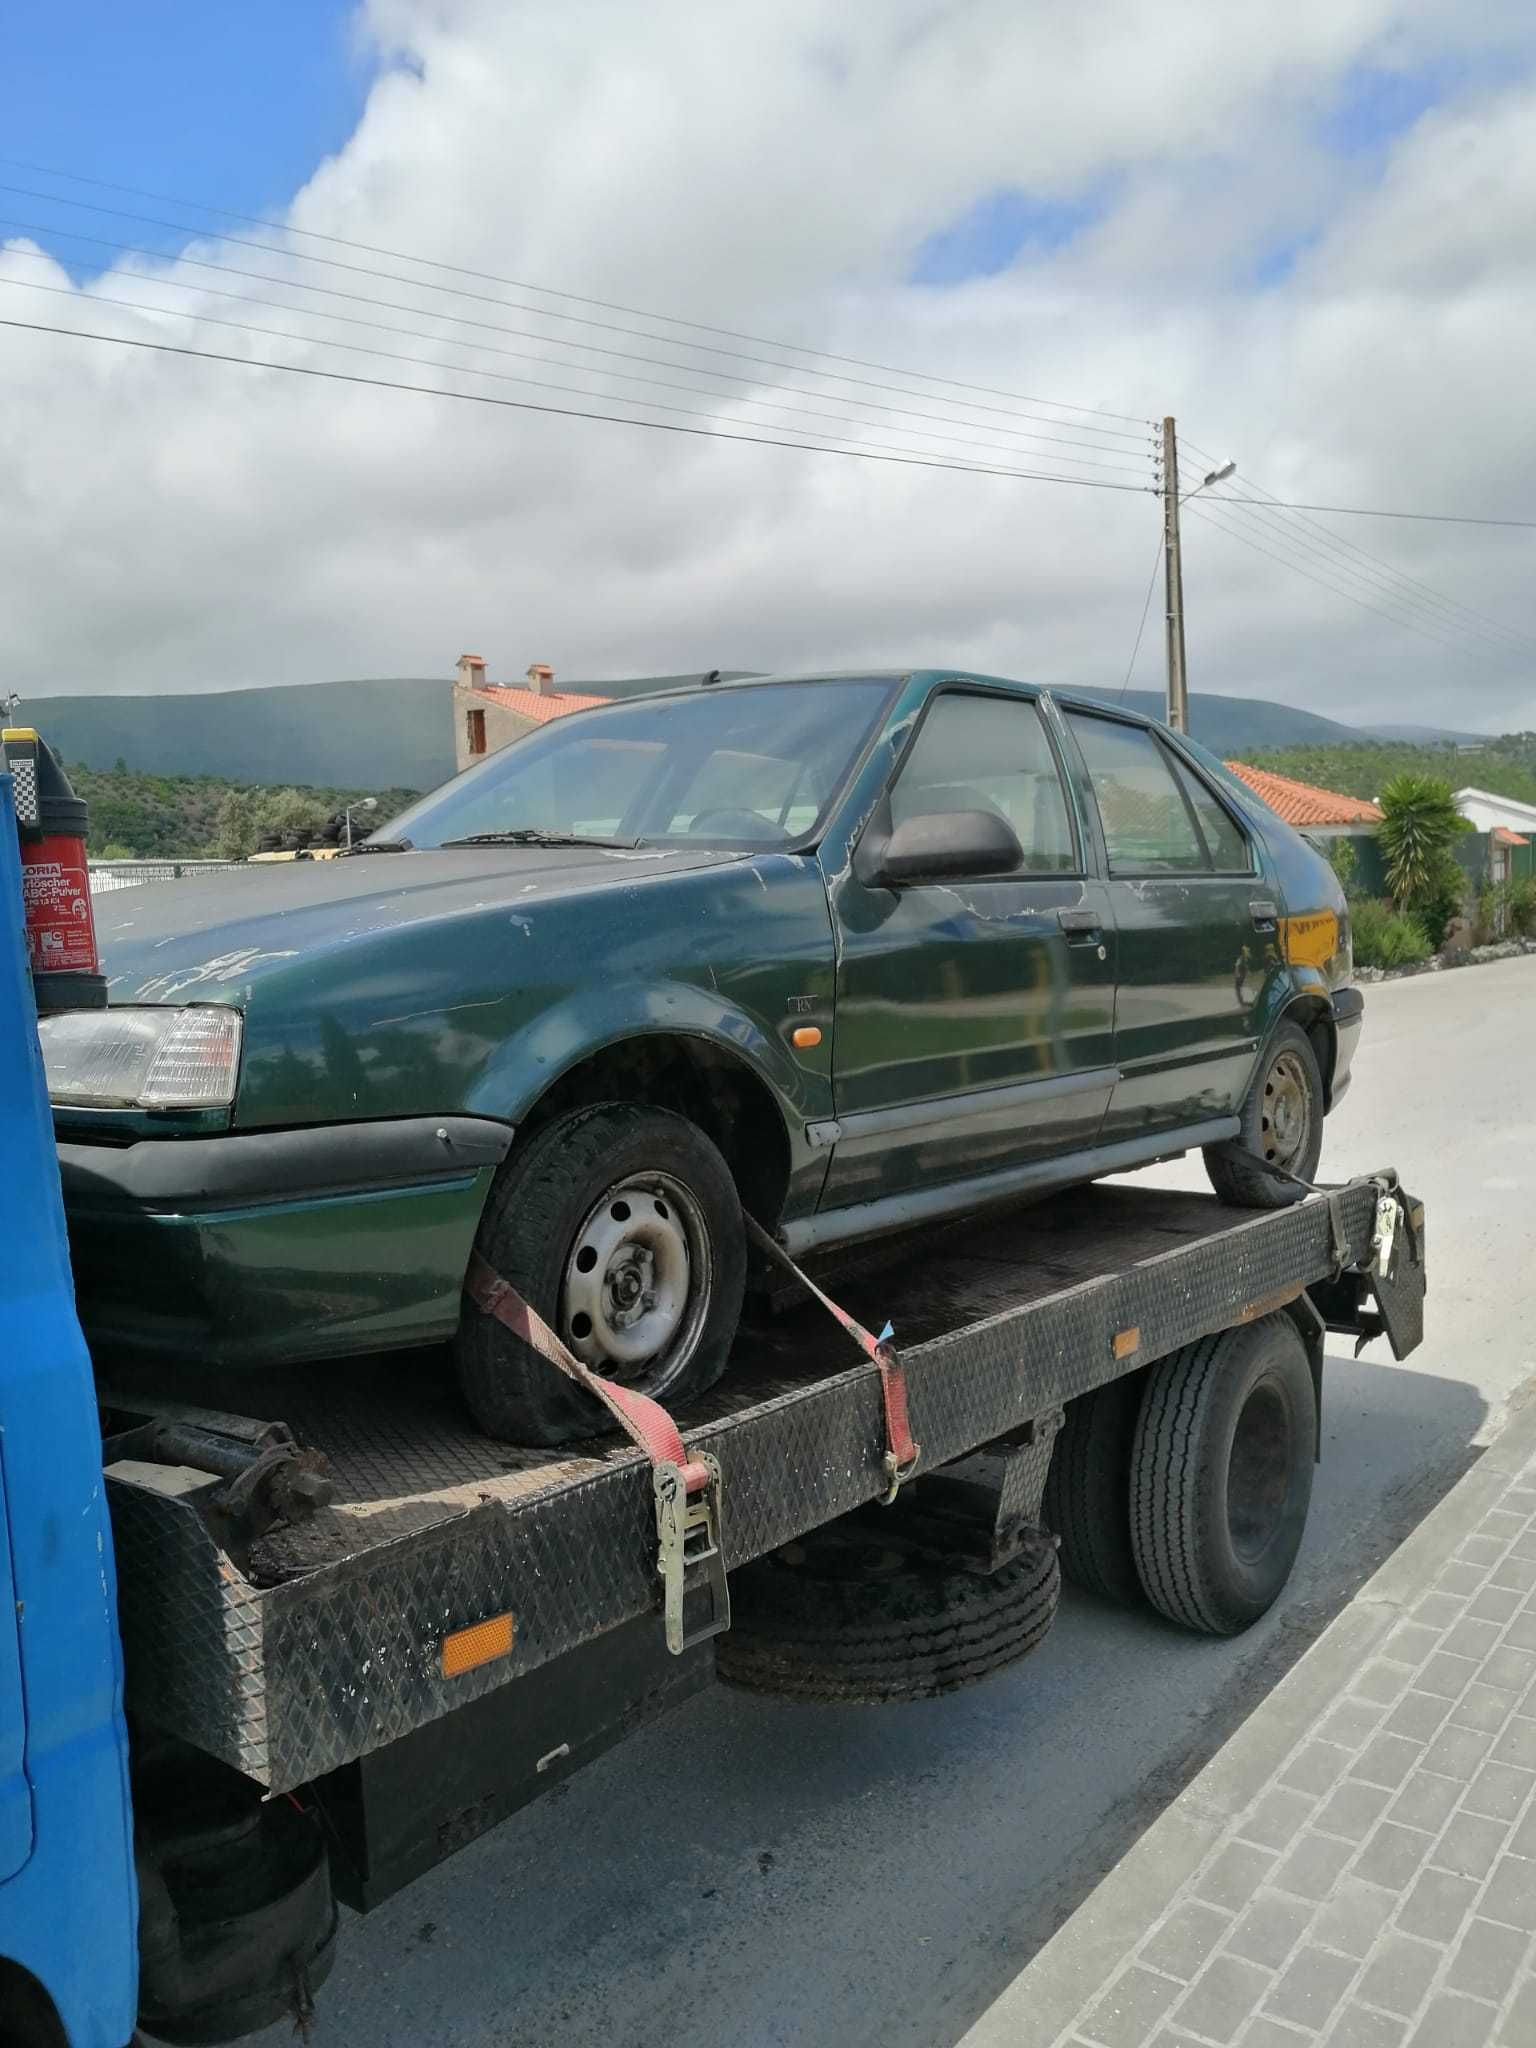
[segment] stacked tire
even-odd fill
[[[934,1698],[961,1689],[1022,1659],[1045,1638],[1054,1618],[1061,1590],[1055,1544],[1033,1537],[1023,1555],[992,1575],[926,1555],[872,1521],[866,1512],[827,1525],[749,1565],[732,1577],[732,1627],[717,1643],[717,1670],[722,1679],[745,1690],[818,1704],[881,1704]]]

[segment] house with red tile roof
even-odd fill
[[[1237,761],[1228,761],[1225,765],[1288,824],[1317,838],[1329,838],[1371,833],[1382,820],[1381,808],[1371,801],[1331,791]]]
[[[461,770],[552,719],[609,701],[604,695],[557,691],[552,667],[536,662],[527,669],[525,681],[513,686],[489,683],[484,658],[476,653],[460,656],[453,686],[453,707],[456,767]]]

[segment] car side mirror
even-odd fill
[[[972,810],[913,815],[894,828],[879,857],[876,879],[884,885],[973,878],[1012,872],[1023,864],[1022,844],[1008,822],[997,812]]]

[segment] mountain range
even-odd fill
[[[51,696],[23,699],[17,717],[34,724],[66,760],[104,771],[121,761],[131,770],[159,774],[206,774],[245,784],[430,789],[455,771],[449,680],[398,676],[192,694]],[[1295,746],[1360,745],[1385,737],[1407,737],[1408,728],[1364,730],[1264,698],[1195,693],[1190,697],[1192,736],[1223,756]],[[561,690],[629,698],[698,679],[692,674],[602,682],[561,680]],[[1160,691],[1078,691],[1157,717],[1164,706]],[[1421,743],[1475,737],[1416,727],[1410,731]]]

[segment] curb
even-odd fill
[[[1354,981],[1363,986],[1372,986],[1403,979],[1415,978],[1477,966],[1495,964],[1536,954],[1536,939],[1517,939],[1475,948],[1460,954],[1435,953],[1425,960],[1409,966],[1386,968],[1360,966],[1353,969]]]
[[[1169,1805],[1075,1912],[960,2039],[955,2048],[1049,2048],[1091,2003],[1262,1784],[1275,1774],[1307,1728],[1333,1706],[1377,1644],[1423,1594],[1426,1584],[1536,1453],[1536,1400],[1517,1407],[1480,1459],[1433,1509],[1179,1796]]]

